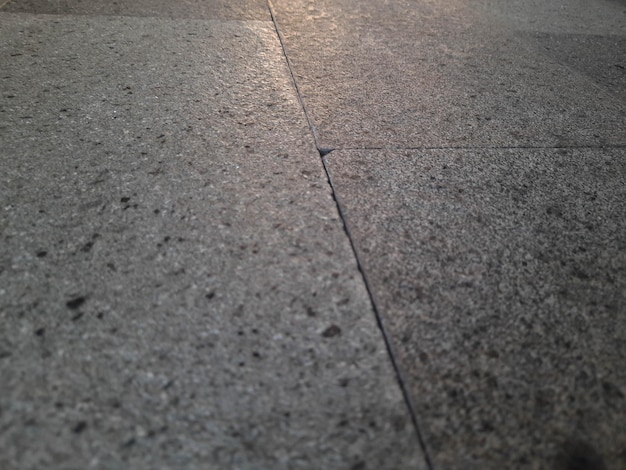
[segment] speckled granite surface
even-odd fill
[[[605,88],[596,86],[593,78],[578,72],[580,62],[591,64],[609,77],[623,72],[624,46],[616,51],[619,61],[606,63],[599,59],[606,47],[615,49],[610,37],[626,38],[625,15],[619,4],[594,0],[593,7],[578,1],[566,7],[560,2],[516,2],[477,0],[414,1],[294,0],[271,0],[277,24],[285,43],[285,48],[317,134],[319,147],[334,149],[359,148],[585,146],[626,145],[626,105]],[[554,41],[567,34],[579,36],[566,43],[577,59],[563,60],[562,53],[540,40],[539,46],[529,35],[538,31],[549,34]],[[583,38],[592,39],[602,33],[601,40],[581,42]]]
[[[271,23],[32,15],[0,13],[0,131],[0,468],[6,470],[73,469],[267,469],[424,468],[419,445],[345,233]]]
[[[492,469],[510,468],[617,469],[626,466],[626,295],[626,154],[623,149],[386,151],[335,151],[325,158],[359,255],[411,388],[411,394],[435,468]]]
[[[11,0],[1,9],[6,12],[21,13],[67,15],[103,15],[203,19],[240,20],[270,20],[269,10],[265,0],[178,0],[174,2],[159,0],[127,0],[105,1],[81,0]]]
[[[625,234],[626,64],[626,5],[623,0],[235,0],[132,1],[60,0],[0,0],[0,468],[124,469],[128,468],[347,469],[492,469],[607,470],[626,468],[625,355]],[[373,318],[372,299],[391,343],[388,350]],[[394,359],[409,403],[405,403],[387,353]],[[335,185],[333,195],[319,153]],[[360,257],[360,273],[350,242]]]

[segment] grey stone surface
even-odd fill
[[[471,0],[471,4],[479,10],[482,15],[486,15],[503,23],[509,28],[519,31],[529,31],[558,34],[613,35],[624,35],[625,31],[624,21],[626,17],[626,2],[622,0],[568,0],[567,2],[534,0],[517,0],[513,2],[505,0]]]
[[[533,0],[525,0],[513,2],[502,0],[483,0],[476,4],[481,6],[483,14],[488,15],[512,30],[517,31],[540,53],[560,64],[588,77],[617,96],[622,102],[626,102],[626,4],[622,0],[612,1],[593,0],[571,0],[567,2],[556,2]]]
[[[294,90],[273,25],[268,22],[230,22],[75,16],[71,17],[0,13],[0,466],[3,470],[58,469],[268,469],[423,468],[419,447],[315,147]]]
[[[622,103],[626,103],[626,35],[622,36],[563,34],[538,33],[532,36],[531,40],[535,42],[538,50],[547,56],[576,71],[587,76],[616,96]],[[626,21],[626,14],[623,21]]]
[[[0,11],[19,13],[103,15],[180,18],[197,19],[228,19],[251,20],[270,20],[269,10],[265,0],[178,0],[174,1],[158,0],[128,0],[106,1],[76,0],[11,0],[6,3],[0,0]]]
[[[527,33],[532,30],[532,4],[523,9],[526,20],[517,30],[514,25],[514,7],[505,7],[505,2],[493,2],[501,9],[490,13],[485,2],[452,0],[411,2],[335,0],[272,0],[273,9],[300,89],[317,132],[319,146],[325,148],[561,146],[599,146],[622,145],[626,143],[626,103],[588,74],[582,73],[567,60],[555,60],[553,55],[538,53],[536,42]],[[572,18],[584,19],[591,8],[578,2],[579,12],[560,19],[560,27],[548,31],[564,39],[597,33],[603,19],[619,12],[621,20],[615,20],[600,34],[626,38],[626,24],[622,10],[615,2],[590,1],[598,12],[588,20],[596,28],[581,29]],[[591,42],[575,50],[588,56],[596,52]],[[557,2],[547,2],[551,7],[536,10],[557,16],[560,10],[554,6]],[[626,53],[621,39],[616,54],[623,57]],[[594,68],[602,56],[586,58]],[[610,38],[603,36],[598,47],[605,47]],[[539,22],[546,25],[551,19],[541,17]]]
[[[393,151],[335,151],[325,157],[338,198],[358,253],[404,371],[434,468],[475,469],[532,468],[559,469],[626,469],[626,173],[626,149],[512,149]]]

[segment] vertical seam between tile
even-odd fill
[[[319,146],[319,140],[317,130],[310,116],[294,74],[291,62],[287,54],[283,37],[279,30],[271,0],[267,0],[268,7],[273,25],[281,46],[282,52],[288,68],[292,83],[295,89],[298,100],[302,108],[313,137],[316,148],[320,151],[324,151]]]
[[[345,210],[337,192],[329,169],[327,157],[330,152],[323,153],[320,151],[322,161],[334,199],[355,259],[373,309],[378,327],[382,334],[389,358],[395,373],[397,381],[407,408],[421,448],[423,457],[429,470],[433,470],[432,462],[428,451],[414,406],[409,393],[407,382],[398,363],[396,353],[386,328],[385,323],[378,307],[378,302],[371,287],[362,262],[359,256],[353,237],[349,228],[346,215]]]

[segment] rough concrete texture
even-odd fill
[[[360,258],[404,372],[434,468],[477,469],[530,468],[570,469],[626,469],[626,267],[626,153],[624,149],[496,149],[492,150],[335,151],[325,157],[334,187]]]
[[[608,75],[622,73],[624,50],[618,52],[619,61],[595,51],[606,46],[611,37],[626,38],[626,22],[622,4],[598,2],[593,9],[580,7],[568,9],[569,15],[560,15],[561,8],[539,8],[549,16],[531,15],[533,5],[509,6],[512,2],[487,2],[461,0],[400,2],[390,1],[356,2],[352,0],[272,0],[273,10],[302,95],[317,132],[319,147],[326,148],[558,146],[599,146],[622,145],[626,144],[626,103],[595,82],[596,77],[579,72],[570,59],[554,60],[554,51],[544,54],[527,32],[538,30],[533,22],[543,25],[555,20],[562,28],[548,30],[554,34],[598,35],[597,29],[580,27],[583,23],[596,24],[612,17],[600,41],[582,41],[579,47],[572,43],[580,61],[594,67],[606,67]],[[514,18],[517,10],[524,10],[526,21],[516,25]],[[605,57],[610,60],[609,64],[598,62]]]
[[[209,469],[344,469],[423,468],[419,446],[323,170],[299,104],[272,23],[175,20],[136,18],[42,16],[0,13],[0,326],[0,466],[3,470],[66,469]]]
[[[105,1],[79,0],[10,0],[1,10],[16,13],[54,14],[101,15],[131,16],[200,19],[257,20],[270,20],[270,13],[265,0],[178,0],[174,2],[161,0],[127,0]],[[0,0],[1,5],[5,0]]]

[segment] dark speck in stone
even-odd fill
[[[322,336],[326,338],[329,338],[341,335],[341,328],[334,324],[332,325],[322,332]]]
[[[73,299],[67,302],[66,301],[66,306],[71,309],[73,310],[78,308],[85,302],[86,298],[81,296]]]
[[[547,206],[546,213],[549,215],[554,215],[558,217],[560,217],[562,216],[562,212],[560,208],[555,206],[549,206],[548,208]]]
[[[83,313],[81,312],[79,312],[72,317],[72,321],[76,321],[80,319],[83,315]]]
[[[0,359],[2,359],[10,357],[13,354],[9,351],[5,350],[0,350]]]
[[[38,251],[36,254],[37,257],[42,258],[46,256],[47,255],[47,251],[41,250],[42,251]]]
[[[35,335],[41,337],[43,337],[45,334],[45,328],[37,328],[39,329],[35,330]]]
[[[79,434],[83,432],[86,428],[87,427],[87,423],[84,421],[80,421],[73,427],[72,431],[77,434]]]
[[[215,296],[215,292],[212,291],[206,294],[206,298],[209,299],[209,300],[214,298]]]
[[[609,382],[603,382],[602,385],[604,392],[606,397],[610,399],[623,399],[624,395],[622,391],[615,385]]]
[[[602,458],[594,448],[585,442],[578,440],[573,440],[565,443],[558,458],[556,470],[607,470],[607,467]]]
[[[498,352],[494,350],[490,350],[486,353],[488,357],[495,358],[499,358],[499,356],[500,356]]]
[[[583,271],[578,268],[574,268],[572,271],[572,274],[576,277],[582,280],[584,280],[589,279],[589,275]]]
[[[397,432],[403,431],[405,429],[406,425],[406,421],[404,417],[402,416],[394,416],[392,419],[392,423],[393,429]]]
[[[123,197],[119,200],[123,203],[125,203],[129,201],[130,199],[130,197]]]
[[[351,467],[351,470],[365,470],[366,468],[366,464],[364,461],[360,461],[356,463]]]
[[[136,442],[134,438],[130,438],[125,442],[123,443],[123,447],[125,448],[132,447],[135,443]]]
[[[494,428],[491,423],[487,421],[483,421],[481,424],[482,429],[480,430],[483,432],[493,432],[494,430]]]

